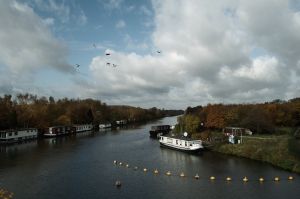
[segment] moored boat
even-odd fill
[[[12,129],[8,130],[0,131],[0,145],[1,143],[5,144],[14,143],[25,141],[28,140],[37,139],[38,131],[36,128],[28,128],[26,129]]]
[[[93,129],[93,125],[91,124],[84,124],[82,125],[74,125],[74,126],[76,129],[76,133],[78,133],[86,131],[91,131]]]
[[[160,137],[159,141],[161,146],[167,147],[170,148],[187,152],[198,152],[202,150],[204,148],[201,140],[197,140],[189,138],[185,132],[185,136],[171,135],[166,135],[160,136]]]
[[[44,137],[54,137],[63,135],[67,135],[73,133],[77,132],[76,131],[76,128],[71,126],[52,126],[54,127],[49,127],[44,134]]]
[[[171,130],[171,126],[169,125],[159,125],[155,126],[151,126],[151,130],[149,131],[150,135],[150,137],[154,138],[158,138],[159,136],[164,135],[170,132]]]
[[[104,124],[99,124],[99,129],[111,128],[112,127],[111,123],[102,123]]]

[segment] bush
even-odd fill
[[[300,158],[300,140],[298,140],[294,138],[290,138],[288,144],[288,148],[290,153],[291,153],[298,158]]]

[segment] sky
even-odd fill
[[[184,109],[188,106],[205,105],[209,103],[258,103],[279,99],[286,100],[300,96],[300,0],[245,0],[241,1],[233,0],[125,0],[0,0],[0,95],[9,94],[30,93],[42,96],[60,98],[91,98],[100,100],[111,105],[128,105],[146,108],[154,107],[170,109]]]

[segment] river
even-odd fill
[[[247,198],[252,199],[261,198],[268,199],[281,198],[298,199],[300,195],[300,176],[274,167],[270,165],[255,161],[206,151],[200,154],[195,155],[169,149],[161,148],[158,141],[149,138],[149,130],[152,125],[176,123],[176,117],[168,117],[139,127],[103,132],[93,132],[83,133],[76,136],[47,139],[3,147],[0,152],[0,187],[10,191],[14,193],[14,198],[38,199],[43,198],[47,199],[62,198],[66,199],[85,198],[120,198],[124,199],[129,198],[177,198],[204,198],[209,199],[232,198]],[[114,186],[116,180],[120,180],[123,185],[119,188]],[[259,184],[258,179],[261,175],[265,178],[265,182]],[[123,166],[113,164],[114,160],[124,162]],[[286,180],[290,174],[296,178],[292,181]],[[155,167],[160,171],[158,175],[152,174]],[[246,183],[241,180],[246,175],[250,180]],[[273,182],[274,176],[279,176],[281,181]],[[233,177],[231,182],[224,181],[227,176]],[[167,170],[171,171],[173,176],[165,176]],[[192,177],[197,173],[200,177],[199,181]],[[184,172],[186,177],[179,177],[179,172]],[[211,175],[216,177],[215,181],[208,180]],[[133,166],[138,166],[138,170],[134,170]],[[147,172],[143,172],[143,168],[148,168]],[[130,165],[126,168],[125,163]]]

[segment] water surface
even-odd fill
[[[272,199],[277,198],[300,198],[300,175],[291,174],[297,178],[290,182],[285,180],[291,173],[260,162],[209,152],[204,152],[199,155],[194,155],[159,147],[158,141],[149,138],[149,132],[151,125],[166,124],[176,124],[176,117],[170,117],[138,127],[104,132],[93,132],[83,133],[73,137],[65,137],[35,141],[27,143],[0,148],[0,187],[15,193],[15,198],[67,198],[145,198],[205,198],[209,199],[218,198],[268,198]],[[168,170],[177,175],[182,171],[188,176],[184,178],[163,175]],[[114,166],[113,159],[130,164],[130,169],[123,166]],[[116,180],[121,180],[122,188],[116,188],[114,184]],[[284,179],[277,183],[272,180],[276,175]],[[249,183],[243,183],[241,179],[246,175],[249,179]],[[267,180],[263,183],[257,182],[260,175]],[[207,179],[212,175],[216,176],[216,181],[212,182]],[[227,176],[231,176],[233,180],[229,183],[224,180]],[[152,174],[155,167],[160,171],[159,175]],[[192,178],[197,172],[200,177],[199,181]],[[139,171],[133,171],[133,166],[139,166]],[[143,172],[141,168],[147,168],[148,172]]]

